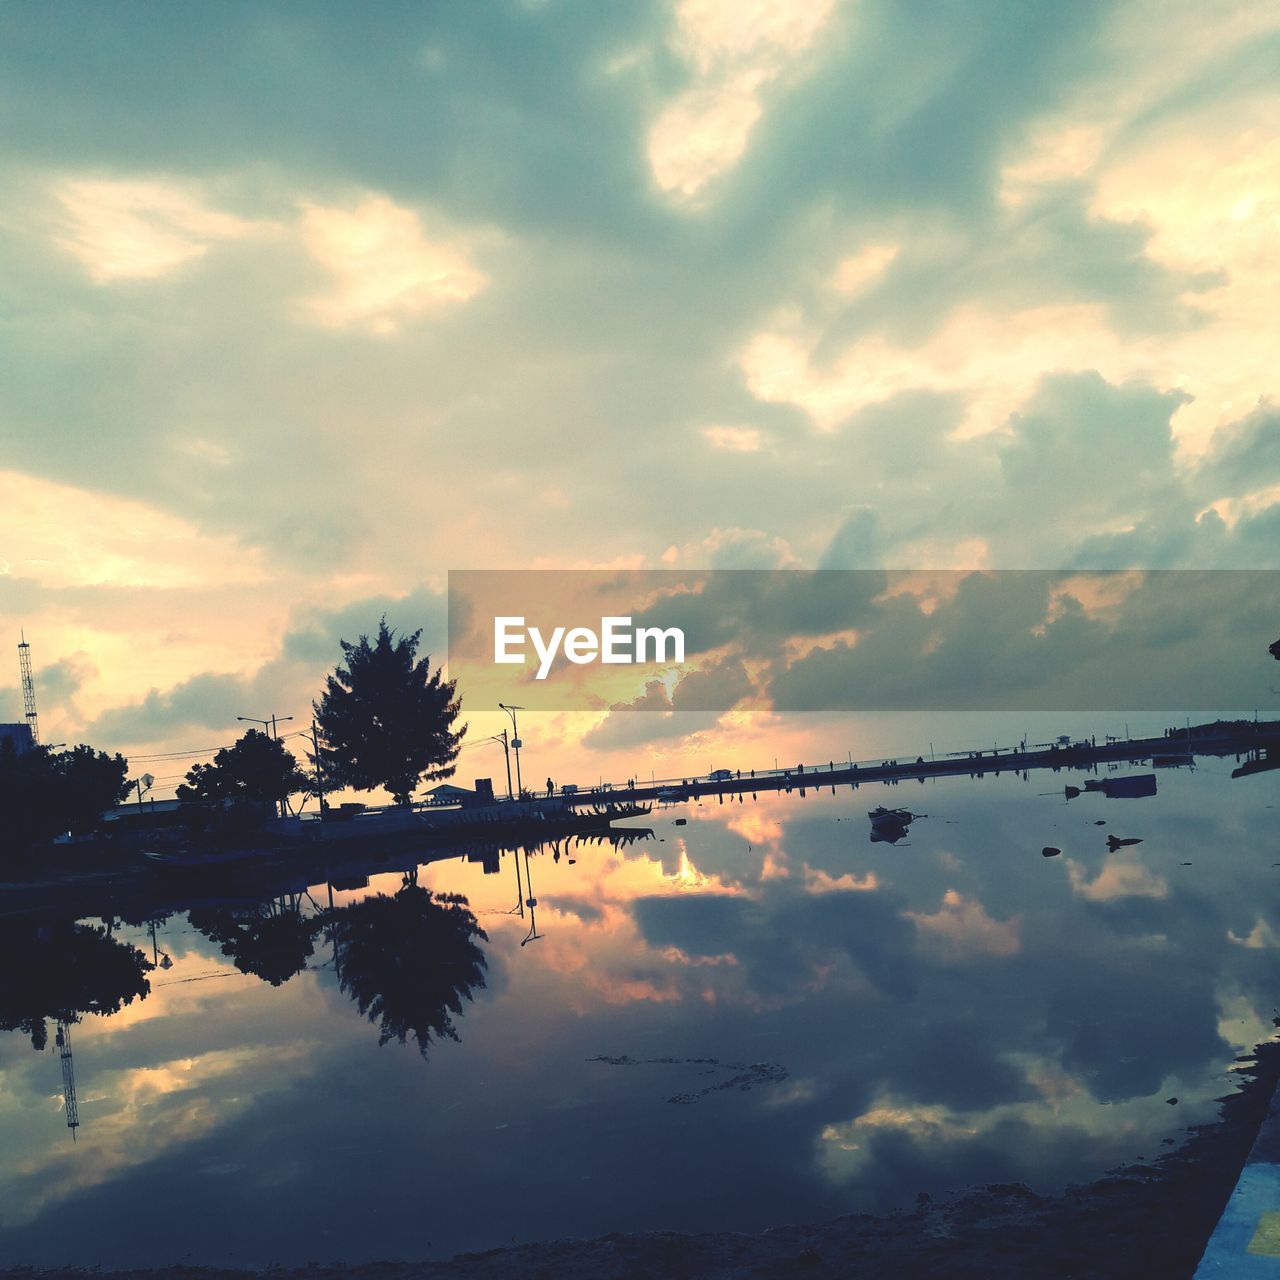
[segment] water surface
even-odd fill
[[[1274,833],[1277,774],[1230,781],[1228,762],[1206,761],[1198,770],[1163,770],[1153,799],[1063,798],[1069,773],[946,780],[703,802],[654,814],[653,835],[623,848],[580,845],[527,858],[503,854],[497,875],[462,859],[424,865],[415,892],[394,872],[332,898],[323,884],[271,904],[198,904],[156,926],[115,923],[111,938],[171,964],[145,974],[151,991],[109,1014],[86,1013],[71,1027],[80,1127],[67,1130],[53,1023],[45,1050],[33,1051],[31,1026],[0,1033],[0,1262],[150,1265],[175,1261],[254,1263],[440,1256],[519,1241],[649,1229],[746,1229],[911,1204],[918,1194],[1015,1179],[1047,1192],[1168,1150],[1191,1124],[1211,1119],[1234,1056],[1268,1035],[1279,996],[1275,966],[1280,864]],[[33,987],[71,922],[6,920],[4,1016]],[[925,813],[898,844],[871,843],[867,810],[880,803]],[[1107,835],[1142,842],[1108,849]]]

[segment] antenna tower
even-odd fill
[[[33,674],[30,653],[30,647],[23,634],[18,648],[22,687],[25,709],[25,719],[31,731],[33,743],[39,743],[38,724]]]
[[[79,1126],[76,1091],[69,1025],[59,1020],[57,1027],[55,1042],[60,1054],[62,1071],[65,1106],[66,1122],[75,1139],[75,1131]]]

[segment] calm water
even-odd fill
[[[401,889],[398,873],[336,896],[332,917],[323,885],[250,928],[249,911],[203,906],[159,924],[150,993],[108,1016],[87,1014],[72,1028],[80,1123],[75,1143],[65,1124],[58,1050],[32,1051],[32,1027],[0,1033],[0,1262],[45,1263],[277,1262],[436,1256],[530,1239],[648,1229],[745,1229],[911,1203],[919,1192],[1019,1179],[1047,1192],[1170,1148],[1188,1125],[1212,1118],[1232,1057],[1268,1035],[1280,992],[1280,850],[1274,837],[1279,773],[1229,781],[1229,763],[1208,761],[1195,771],[1163,771],[1154,799],[1062,798],[1071,775],[962,779],[693,805],[653,815],[654,836],[619,850],[594,845],[530,857],[538,933],[517,913],[516,857],[504,855],[498,875],[458,859],[423,867],[419,887],[466,898],[466,908],[412,892],[369,906],[370,896]],[[5,921],[3,1019],[49,974],[39,967],[69,924],[33,943],[30,922]],[[901,844],[871,843],[867,810],[880,802],[926,812]],[[113,935],[153,956],[150,929],[123,925]],[[411,1028],[436,1028],[423,1057]],[[1108,851],[1107,834],[1143,842]]]

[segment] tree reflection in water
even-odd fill
[[[21,1030],[30,1035],[33,1048],[42,1051],[48,1043],[48,1021],[76,1023],[82,1013],[113,1014],[137,998],[144,998],[151,992],[147,973],[154,967],[140,950],[112,938],[106,929],[72,922],[48,926],[22,921],[6,923],[0,930],[0,971],[6,978],[0,985],[0,1030]]]
[[[194,928],[219,945],[223,954],[242,972],[256,976],[278,987],[303,970],[313,953],[316,937],[321,927],[321,920],[303,917],[298,897],[288,897],[246,907],[204,907],[190,909],[187,917]]]
[[[402,1045],[412,1033],[424,1058],[434,1036],[459,1040],[452,1018],[463,1014],[463,1002],[485,986],[486,958],[476,940],[489,941],[463,897],[451,894],[435,894],[409,882],[393,896],[380,894],[326,914],[333,938],[336,971],[342,991],[355,1001],[361,1013],[380,1026],[380,1045],[396,1038]]]

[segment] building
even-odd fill
[[[34,744],[34,738],[30,725],[26,723],[14,723],[6,724],[0,723],[0,750],[4,749],[6,745],[10,745],[19,755],[33,748]]]

